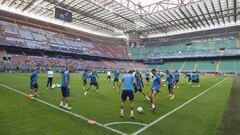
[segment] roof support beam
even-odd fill
[[[198,27],[201,27],[198,23],[190,12],[187,8],[188,7],[184,6],[189,15],[190,15],[192,19]]]
[[[181,18],[181,20],[185,23],[183,24],[188,26],[188,28],[193,28],[188,24],[190,23],[186,22],[184,18],[182,18],[179,13],[175,10],[174,9],[175,14],[177,14],[179,18]]]
[[[216,11],[215,7],[212,0],[211,0],[211,4],[215,15],[215,17],[219,25],[220,25],[220,22],[217,14]]]
[[[224,24],[225,24],[224,16],[223,13],[222,6],[220,0],[218,0],[221,12],[222,19]]]
[[[182,10],[180,7],[179,10],[184,17],[188,20],[188,24],[189,22],[192,26],[192,28],[193,26],[196,30],[197,28],[194,24],[189,18]]]
[[[24,1],[20,1],[22,2],[16,7],[16,9],[20,7],[21,6],[23,6],[21,5],[25,2]]]
[[[170,21],[165,17],[163,15],[159,14],[160,16],[166,20],[165,22],[170,24],[170,28],[172,28],[174,30],[181,30],[177,27],[174,27],[174,26],[171,21]]]
[[[203,26],[205,27],[205,25],[199,16],[196,11],[191,4],[191,8],[194,13],[195,14],[202,25]]]
[[[179,27],[180,29],[184,29],[184,28],[180,26],[182,25],[180,25],[167,14],[168,13],[162,12],[171,20],[169,21],[174,22],[175,26]]]
[[[237,20],[237,0],[233,0],[234,10],[234,21],[236,24]]]
[[[3,0],[1,4],[2,5],[7,1],[5,0]]]
[[[215,26],[215,24],[212,17],[211,16],[211,15],[206,4],[206,2],[202,2],[204,3],[204,6],[208,14],[213,25]]]
[[[228,0],[226,0],[227,8],[228,15],[228,19],[229,23],[231,22],[230,17],[230,13],[229,4]]]
[[[24,11],[31,7],[37,0],[33,0],[21,11]]]
[[[14,4],[16,4],[16,1],[14,0],[10,3],[9,7],[10,5],[10,7]]]
[[[152,19],[156,22],[153,22],[154,25],[161,29],[161,32],[163,32],[162,28],[163,29],[165,28],[163,26],[159,26],[159,25],[155,23],[160,21],[157,20],[157,19],[151,16],[148,17]],[[146,30],[147,30],[147,29],[146,28]]]
[[[182,29],[187,29],[187,28],[175,15],[170,11],[168,12],[172,15],[171,16],[175,18],[182,27],[185,27]]]
[[[167,30],[168,29],[175,30],[172,28],[167,26],[166,23],[163,22],[165,21],[161,20],[163,19],[154,14],[154,18],[155,17],[161,21],[162,22],[161,26],[162,24],[166,32]],[[164,24],[165,24],[165,25],[164,26]]]
[[[73,12],[80,14],[84,15],[82,16],[88,16],[86,17],[91,18],[98,21],[113,27],[119,29],[123,29],[121,26],[114,24],[111,22],[109,22],[109,21],[94,15],[91,15],[86,12],[81,10],[78,8],[78,9],[67,6],[65,5],[67,4],[61,3],[58,5],[63,8],[68,9]],[[55,0],[44,0],[55,5],[56,5],[59,3]],[[87,3],[90,4],[90,3],[91,2]]]
[[[210,25],[203,12],[200,6],[199,5],[198,3],[197,6],[203,17],[208,26],[210,26]]]

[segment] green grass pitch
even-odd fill
[[[98,82],[100,86],[98,95],[93,87],[90,91],[88,96],[84,96],[84,91],[82,87],[82,83],[80,74],[71,74],[70,90],[70,105],[73,109],[69,112],[83,116],[86,118],[95,120],[102,125],[89,125],[86,120],[81,119],[75,116],[52,107],[35,100],[30,100],[24,96],[0,85],[0,135],[62,135],[66,134],[97,135],[116,135],[120,134],[108,129],[110,128],[126,134],[138,133],[135,131],[140,131],[139,134],[146,135],[154,135],[158,134],[167,135],[214,135],[221,120],[231,89],[233,78],[217,77],[206,77],[204,76],[200,78],[201,84],[201,88],[193,88],[188,84],[186,79],[181,78],[180,88],[175,88],[175,95],[176,99],[170,100],[167,98],[168,92],[166,87],[163,87],[157,99],[157,111],[154,113],[148,111],[150,104],[139,92],[135,96],[135,108],[142,106],[145,114],[137,114],[135,119],[129,118],[129,103],[126,104],[125,114],[125,118],[119,118],[120,96],[115,89],[113,91],[112,82],[106,82],[106,75],[99,75]],[[29,78],[30,74],[20,73],[0,73],[0,83],[7,86],[27,94],[29,91]],[[46,89],[47,74],[40,73],[39,88],[40,95],[39,99],[53,105],[58,106],[61,98],[61,93],[60,89]],[[151,125],[149,124],[170,112],[206,90],[210,90],[201,95],[184,106],[176,110],[162,119]],[[61,78],[60,74],[55,74],[54,82],[59,84]],[[150,85],[145,85],[145,92],[150,93]],[[139,125],[125,122],[136,122],[143,125]],[[149,128],[142,130],[146,125]],[[114,125],[113,122],[120,122]]]

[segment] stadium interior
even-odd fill
[[[119,135],[160,134],[157,130],[149,130],[158,122],[163,120],[189,104],[203,97],[188,113],[183,112],[176,117],[179,121],[170,119],[170,125],[160,128],[163,135],[173,134],[186,135],[214,135],[234,135],[240,132],[233,126],[233,132],[224,131],[222,134],[218,126],[228,116],[224,106],[240,104],[240,101],[230,103],[229,99],[238,98],[233,92],[239,89],[240,79],[234,78],[240,76],[240,0],[0,0],[0,89],[0,96],[5,94],[10,97],[8,93],[4,93],[1,89],[9,89],[26,96],[28,85],[29,75],[40,67],[42,77],[40,89],[45,88],[45,81],[42,76],[46,77],[47,70],[51,69],[59,82],[63,71],[69,66],[73,69],[75,82],[82,72],[89,70],[101,73],[99,80],[100,89],[112,90],[112,83],[110,78],[111,86],[106,81],[105,76],[108,71],[120,71],[121,75],[132,70],[143,73],[158,71],[163,74],[164,80],[168,71],[173,72],[178,72],[186,77],[181,76],[180,89],[176,91],[177,95],[174,104],[162,96],[159,100],[160,112],[149,116],[145,109],[150,104],[143,102],[141,98],[136,98],[137,105],[144,108],[143,114],[136,114],[136,120],[128,119],[118,119],[111,114],[116,114],[116,109],[107,109],[100,105],[94,108],[94,104],[105,104],[112,108],[119,106],[119,95],[109,96],[111,91],[100,93],[100,98],[91,93],[89,96],[92,101],[88,107],[88,99],[82,94],[76,94],[81,88],[73,82],[73,96],[72,100],[73,111],[60,110],[81,119],[86,120],[86,118],[79,115],[94,118],[100,122],[94,123],[103,130],[95,129],[88,130],[88,125],[83,125],[82,134],[121,134]],[[54,109],[58,108],[51,104],[59,104],[53,97],[60,99],[60,95],[54,96],[55,92],[44,91],[40,98],[33,98]],[[186,79],[188,73],[200,73],[201,85],[198,91],[192,91],[193,87]],[[10,129],[1,133],[1,127],[7,126],[1,120],[4,116],[0,108],[0,135],[7,134],[18,134],[18,132]],[[130,127],[128,132],[121,132],[128,128],[116,125],[122,122],[133,124],[137,127]],[[194,109],[204,108],[199,112],[199,117],[187,116]],[[168,128],[185,119],[185,123],[179,126],[177,131]],[[76,134],[80,132],[75,128],[61,133]],[[194,124],[201,124],[201,118],[207,116],[199,127],[199,130],[194,130]],[[35,132],[28,130],[25,126],[25,131],[19,134],[30,134]],[[36,134],[56,134],[47,129],[46,133],[42,131]],[[146,89],[152,90],[151,81],[146,83]],[[213,107],[203,108],[209,100]],[[117,121],[113,127],[106,125],[113,121]],[[216,96],[212,93],[217,89],[221,92]],[[82,106],[89,109],[77,108],[78,103]],[[185,130],[184,124],[192,126]],[[209,94],[211,98],[204,97],[203,94]],[[168,97],[166,93],[156,92]],[[183,90],[191,91],[186,95]],[[50,114],[55,115],[55,113],[48,110]],[[118,105],[113,106],[110,101]],[[229,125],[222,125],[223,129]],[[237,114],[238,124],[240,119]],[[12,88],[20,89],[20,92]],[[76,101],[79,95],[80,101]],[[105,109],[107,113],[101,112]],[[192,125],[192,121],[197,122]],[[97,111],[88,111],[92,109]],[[140,125],[144,127],[139,129]],[[16,73],[16,81],[14,73]]]
[[[134,11],[117,1],[80,1],[79,4],[73,5],[74,1],[46,1],[42,0],[32,1],[9,1],[1,0],[3,6],[19,9],[23,11],[41,15],[52,19],[54,7],[57,6],[62,8],[71,7],[69,11],[73,12],[72,24],[78,27],[84,27],[93,29],[108,35],[109,36],[98,35],[51,23],[7,11],[1,10],[1,19],[0,23],[1,29],[1,35],[0,39],[1,49],[1,70],[6,69],[7,66],[9,70],[28,68],[27,69],[39,64],[47,66],[53,66],[59,69],[67,63],[71,62],[74,67],[79,70],[87,67],[101,69],[112,69],[127,70],[126,67],[132,68],[135,67],[140,70],[155,68],[163,71],[167,69],[185,71],[217,72],[221,73],[228,72],[236,73],[240,71],[240,62],[239,58],[240,52],[240,26],[231,24],[238,23],[238,4],[228,0],[222,2],[208,1],[187,3],[179,8],[172,7],[167,10],[159,9],[146,10],[147,8],[134,4],[135,8],[140,7]],[[92,10],[77,11],[80,6],[83,10],[90,6]],[[94,17],[102,13],[107,14],[100,17]],[[129,14],[118,13],[121,10]],[[155,36],[158,34],[166,34],[163,36]],[[90,11],[91,15],[83,14]],[[120,10],[112,11],[114,7]],[[113,15],[117,16],[111,20],[111,19]],[[163,23],[166,23],[162,26],[157,26]],[[119,33],[120,30],[126,34]],[[108,5],[112,8],[107,9]],[[185,30],[190,32],[181,32]],[[125,1],[131,3],[131,1]]]

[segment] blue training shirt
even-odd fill
[[[33,82],[37,83],[38,79],[38,72],[36,71],[34,71],[31,76],[30,78],[32,83]]]
[[[160,84],[161,76],[158,74],[156,74],[153,79],[152,88],[154,90],[160,90]]]
[[[116,71],[114,73],[114,79],[119,79],[119,77],[120,73]]]
[[[128,74],[126,75],[122,78],[123,86],[123,91],[127,91],[128,90],[133,91],[134,89],[133,90],[134,76],[132,74]]]
[[[148,72],[146,72],[145,76],[146,74],[146,78],[149,78],[150,77],[150,73]]]
[[[175,72],[174,75],[175,79],[178,80],[179,80],[180,76],[179,72]]]
[[[69,88],[70,76],[69,71],[65,71],[62,76],[62,80],[61,85],[63,87],[67,87],[67,83]],[[67,79],[67,82],[64,80]]]
[[[192,80],[197,80],[198,76],[197,73],[193,73],[192,76]]]
[[[83,75],[82,75],[84,80],[87,80],[89,76],[88,77],[88,73],[84,72]]]
[[[169,84],[171,85],[174,84],[174,77],[172,73],[169,73],[167,76],[168,85]]]
[[[92,83],[96,83],[97,81],[97,74],[96,73],[92,73],[89,77],[90,77],[90,82]]]
[[[143,84],[142,80],[136,80],[137,86],[138,89],[142,88],[142,84]]]

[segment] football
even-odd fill
[[[53,89],[57,87],[56,86],[54,83],[52,86]]]
[[[138,107],[137,110],[138,113],[143,113],[143,108],[142,107]]]

